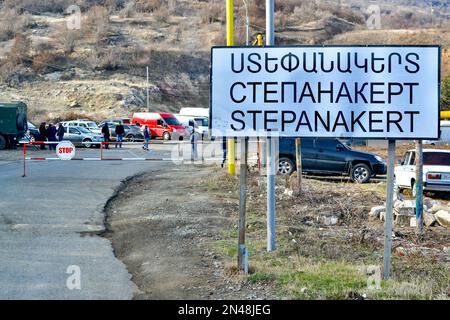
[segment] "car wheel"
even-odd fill
[[[127,136],[126,135],[126,140],[130,142],[135,142],[135,136],[131,134]]]
[[[352,181],[353,181],[357,183],[365,183],[369,181],[372,175],[371,170],[366,164],[360,164],[362,163],[358,164],[357,164],[352,167],[351,176]]]
[[[164,140],[171,140],[171,136],[169,132],[164,132],[163,137]]]
[[[93,146],[92,142],[93,141],[89,139],[85,139],[84,141],[83,139],[83,146],[87,148],[91,148]]]
[[[285,176],[287,175],[291,175],[294,170],[294,164],[292,160],[288,158],[284,157],[283,157],[279,159],[278,166],[278,173]]]
[[[6,147],[6,140],[1,134],[0,136],[0,150],[4,150]]]

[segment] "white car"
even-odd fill
[[[68,126],[73,127],[82,127],[87,129],[96,134],[101,134],[101,130],[99,126],[93,121],[92,121],[80,119],[78,120],[74,120],[63,122],[62,121],[63,126],[68,127]]]
[[[430,149],[423,149],[423,187],[424,191],[437,191],[450,192],[450,150]],[[399,163],[400,165],[395,167],[395,182],[399,189],[412,189],[412,193],[415,198],[416,192],[415,182],[416,178],[416,172],[415,162],[416,154],[414,149],[406,152],[403,159]]]

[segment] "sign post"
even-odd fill
[[[423,234],[423,147],[422,140],[417,140],[416,143],[416,192],[416,218],[417,230],[419,234]]]
[[[393,213],[393,205],[394,183],[395,152],[395,140],[388,140],[388,152],[387,175],[387,182],[386,205],[385,223],[384,238],[384,244],[383,267],[383,271],[384,279],[388,279],[390,276],[391,256],[392,244],[392,235]]]
[[[267,208],[267,251],[274,251],[276,247],[275,214],[275,194],[276,174],[277,170],[275,168],[275,151],[273,147],[273,142],[270,133],[267,137]],[[274,11],[275,9],[274,0],[266,0],[266,46],[272,46],[275,44],[274,33]]]

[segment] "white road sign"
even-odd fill
[[[61,141],[61,142],[57,144],[56,151],[57,156],[62,160],[71,160],[75,155],[75,146],[69,141]]]
[[[213,136],[264,136],[269,131],[281,136],[304,137],[327,137],[381,139],[437,139],[439,135],[439,120],[440,48],[436,46],[296,46],[288,47],[212,47],[211,90],[211,127]]]

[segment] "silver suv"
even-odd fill
[[[64,132],[64,140],[68,140],[72,142],[76,146],[82,146],[88,148],[95,146],[99,146],[99,144],[93,144],[93,142],[102,142],[104,137],[91,131],[83,127],[67,126],[66,127],[63,122]]]

